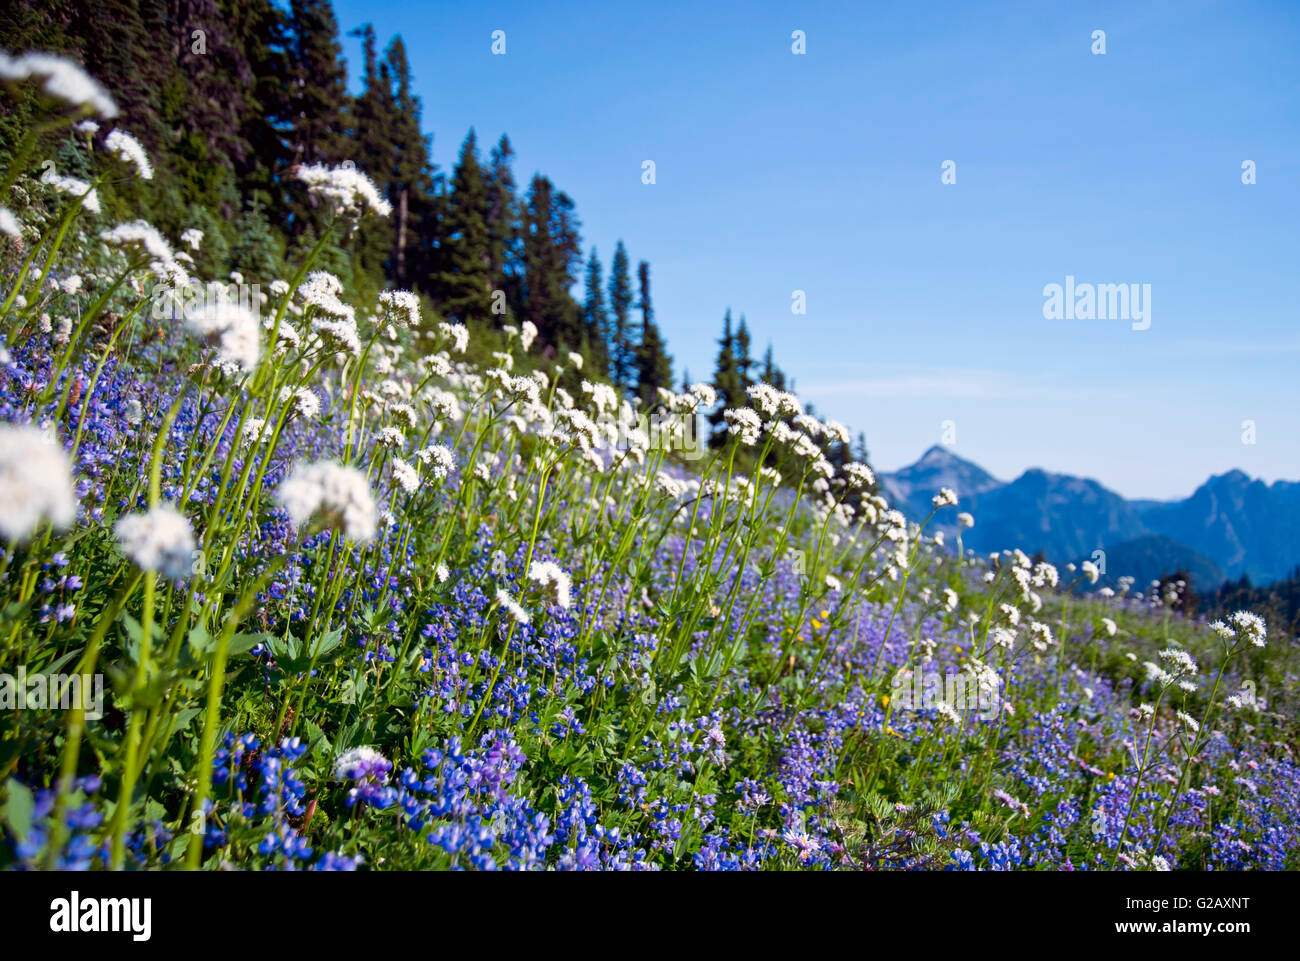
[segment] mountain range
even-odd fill
[[[962,532],[964,547],[983,553],[1018,547],[1030,554],[1041,553],[1056,564],[1094,559],[1093,551],[1104,551],[1106,583],[1126,574],[1136,578],[1138,590],[1164,574],[1185,570],[1199,590],[1210,590],[1229,578],[1247,576],[1257,585],[1284,578],[1300,564],[1300,482],[1277,481],[1270,485],[1237,469],[1210,478],[1189,497],[1175,501],[1129,500],[1094,480],[1032,468],[1010,482],[999,480],[977,465],[936,444],[912,465],[879,476],[887,498],[910,518],[919,521],[931,512],[931,497],[942,487],[952,488],[959,496],[959,507],[942,509],[930,526],[955,535],[957,511],[969,511],[975,518],[975,527]]]

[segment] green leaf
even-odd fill
[[[7,801],[4,811],[6,820],[20,842],[25,841],[31,830],[34,808],[34,799],[32,793],[25,785],[11,777],[6,783]]]
[[[339,627],[319,636],[315,642],[309,656],[318,659],[339,646],[342,642],[343,628]]]
[[[330,755],[329,746],[329,740],[321,728],[313,721],[307,720],[305,724],[307,736],[308,752],[312,754],[322,754],[326,756]]]
[[[202,713],[202,709],[197,707],[193,707],[184,709],[177,714],[174,730],[178,734],[186,729],[191,721],[197,716]]]
[[[75,650],[67,653],[43,668],[44,673],[49,674],[55,674],[70,661],[81,654],[83,650]]]
[[[196,657],[201,657],[213,648],[213,638],[204,623],[198,623],[190,630],[187,639],[190,649]]]
[[[263,643],[268,643],[273,635],[262,633],[251,634],[245,633],[239,633],[232,637],[228,646],[228,655],[242,654]]]

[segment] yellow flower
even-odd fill
[[[890,699],[889,695],[882,695],[882,706],[886,707],[890,704]]]
[[[818,620],[814,618],[811,622],[812,627],[816,629],[820,629],[822,625]]]

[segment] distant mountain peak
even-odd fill
[[[1133,567],[1132,573],[1153,576],[1163,572],[1162,563],[1192,570],[1204,582],[1222,574],[1234,578],[1244,573],[1260,583],[1286,576],[1300,559],[1300,482],[1278,480],[1271,485],[1237,468],[1208,478],[1189,498],[1175,501],[1128,500],[1094,479],[1032,467],[1007,484],[940,444],[934,444],[909,466],[879,475],[888,500],[915,521],[930,515],[933,495],[946,486],[958,493],[959,509],[974,513],[976,527],[965,535],[965,546],[982,552],[1017,547],[1061,563],[1088,557],[1093,550],[1117,548],[1117,560]],[[936,529],[955,523],[955,513],[934,518]]]
[[[953,489],[961,499],[1002,486],[1003,482],[989,474],[977,465],[958,456],[945,446],[936,444],[927,449],[917,461],[895,472],[881,475],[890,500],[908,504],[916,496],[927,502],[932,495],[944,487]]]
[[[893,473],[945,470],[954,468],[971,473],[977,476],[996,481],[983,468],[971,461],[965,459],[954,453],[951,448],[941,444],[935,444],[930,447],[913,463]]]
[[[1240,486],[1244,486],[1259,482],[1241,469],[1237,468],[1225,472],[1221,474],[1211,476],[1207,483],[1229,483]]]
[[[934,444],[926,450],[916,462],[914,466],[916,465],[938,461],[961,460],[956,455],[952,454],[948,448],[940,444]]]

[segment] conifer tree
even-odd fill
[[[762,371],[759,380],[779,390],[785,390],[785,375],[775,364],[773,357],[773,349],[770,342],[765,353]]]
[[[285,81],[291,70],[288,17],[270,0],[220,0],[220,11],[231,45],[241,49],[251,77],[240,92],[244,100],[241,137],[248,149],[243,158],[233,157],[237,184],[246,201],[255,200],[278,211],[285,208],[283,173],[289,162],[283,128],[290,114],[291,88]],[[192,30],[181,39],[195,43]]]
[[[578,222],[572,199],[556,189],[549,179],[539,174],[532,179],[526,202],[526,218],[523,245],[524,289],[527,317],[535,324],[544,343],[554,347],[564,345],[572,349],[582,349],[582,331],[579,308],[569,291],[576,281],[575,272],[582,263]]]
[[[490,206],[488,187],[478,158],[476,134],[472,128],[463,143],[453,175],[448,200],[443,244],[445,260],[440,286],[443,312],[460,321],[471,319],[485,323],[491,318],[492,298],[490,237],[488,225]]]
[[[265,278],[279,277],[282,267],[283,250],[279,238],[267,218],[259,200],[255,199],[249,203],[234,232],[236,239],[229,249],[230,268],[240,270],[251,283],[263,283]],[[208,243],[206,237],[201,249],[207,251]]]
[[[397,109],[392,96],[392,86],[387,63],[380,63],[376,50],[376,38],[372,25],[367,23],[349,33],[362,40],[362,94],[352,103],[351,120],[353,148],[351,158],[361,170],[371,177],[382,192],[391,197],[394,115]],[[394,249],[396,235],[391,218],[370,217],[360,223],[355,247],[360,268],[373,280],[382,281]]]
[[[508,137],[503,133],[497,144],[493,147],[486,176],[488,188],[488,206],[487,221],[489,244],[489,273],[493,290],[503,290],[508,313],[518,314],[522,312],[523,281],[522,276],[520,209],[512,167],[514,151]]]
[[[711,426],[710,447],[721,447],[726,441],[726,424],[723,413],[727,408],[744,404],[744,391],[739,375],[735,353],[735,337],[732,330],[731,312],[729,307],[725,314],[722,335],[717,342],[719,347],[712,384],[717,395],[719,405],[707,417]]]
[[[338,163],[346,157],[344,113],[347,107],[346,68],[338,35],[338,24],[329,0],[291,0],[289,22],[291,58],[289,121],[292,125],[288,132],[290,162],[295,164]]]
[[[648,262],[642,260],[638,266],[638,304],[641,314],[641,325],[640,342],[636,351],[636,390],[644,410],[658,403],[658,389],[671,389],[672,379],[671,360],[666,351],[666,346],[655,322],[650,292],[650,271]]]
[[[593,245],[586,267],[585,290],[582,318],[590,356],[585,358],[595,371],[604,374],[608,374],[608,363],[607,346],[609,338],[609,320],[605,305],[603,285],[603,270],[596,249]]]
[[[322,163],[336,165],[348,157],[345,122],[348,109],[345,66],[335,17],[329,0],[292,0],[287,21],[288,71],[285,114],[280,125],[285,139],[286,161],[290,166],[280,179],[289,185],[283,209],[288,211],[286,227],[300,248],[306,235],[319,236],[326,222],[326,214],[319,201],[292,185],[294,166]]]
[[[753,367],[753,361],[750,355],[751,345],[751,338],[744,315],[742,315],[735,335],[734,348],[735,360],[738,378],[742,391],[753,383],[750,375]]]
[[[390,43],[385,54],[385,61],[392,84],[392,160],[390,190],[390,200],[393,206],[393,226],[394,232],[391,274],[393,282],[398,286],[409,287],[412,274],[412,255],[417,247],[418,212],[423,210],[431,186],[430,141],[420,130],[422,107],[420,100],[413,92],[409,63],[402,38],[399,34]]]
[[[609,334],[610,376],[613,383],[620,390],[630,392],[635,388],[635,346],[637,340],[632,329],[634,322],[631,316],[633,297],[629,268],[629,259],[621,238],[617,244],[611,263],[608,289],[610,317]]]

